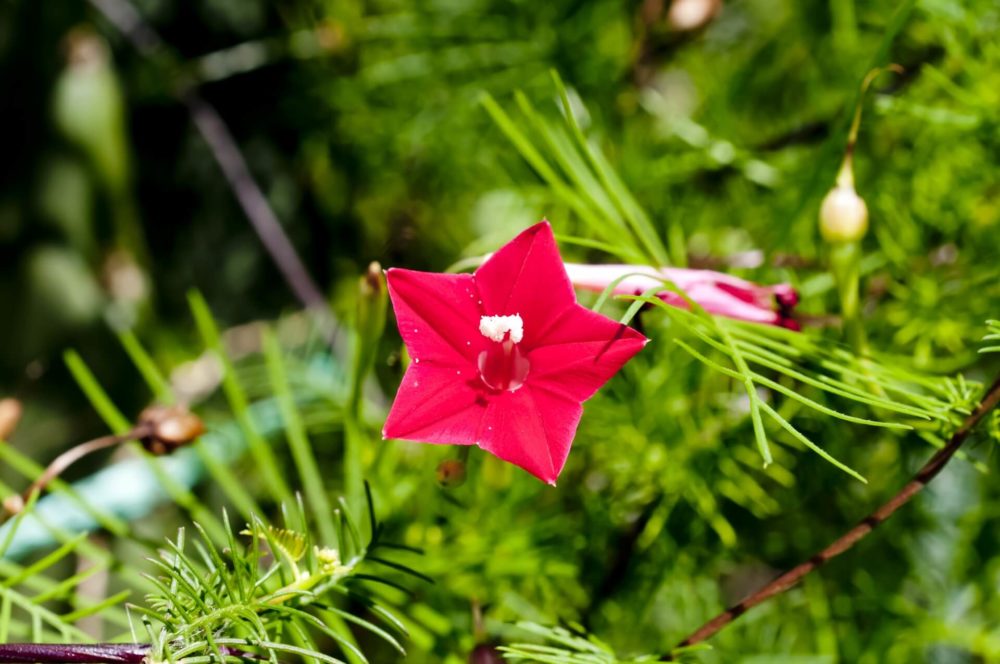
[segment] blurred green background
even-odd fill
[[[987,380],[991,363],[975,353],[986,319],[1000,316],[1000,11],[996,0],[889,2],[754,0],[355,1],[351,0],[133,0],[169,47],[151,57],[140,54],[86,1],[1,0],[0,10],[0,395],[21,399],[26,413],[13,441],[39,458],[104,430],[62,365],[61,352],[70,345],[83,355],[123,411],[137,413],[149,400],[112,330],[132,328],[164,367],[178,367],[201,351],[185,293],[199,289],[224,327],[293,314],[300,306],[256,237],[176,92],[191,80],[226,121],[263,190],[309,271],[349,330],[357,279],[370,262],[440,271],[463,258],[483,254],[545,215],[564,235],[585,235],[579,218],[527,163],[482,105],[484,91],[514,116],[520,102],[554,122],[560,117],[551,70],[565,80],[577,119],[652,219],[674,262],[729,271],[763,283],[790,281],[802,289],[802,311],[821,320],[839,313],[815,219],[820,200],[833,183],[862,78],[874,66],[897,62],[905,72],[880,77],[867,97],[855,163],[857,186],[872,215],[865,243],[864,312],[870,344],[902,366]],[[871,479],[862,487],[806,453],[785,453],[763,471],[735,396],[682,353],[666,347],[640,360],[587,411],[568,481],[553,495],[519,477],[465,487],[458,510],[445,497],[419,508],[406,500],[433,486],[433,468],[446,452],[420,452],[387,500],[396,530],[423,546],[445,539],[455,548],[428,557],[425,572],[450,577],[421,598],[432,608],[412,661],[460,661],[474,641],[467,614],[470,595],[495,608],[491,620],[581,621],[623,652],[659,652],[760,579],[811,554],[894,490],[932,450],[919,437],[854,431],[812,416],[801,427]],[[973,448],[987,474],[960,460],[923,499],[818,578],[725,631],[712,661],[775,661],[956,662],[1000,661],[1000,498],[990,446]],[[391,396],[399,373],[398,341],[389,334],[375,360],[379,385]],[[563,254],[579,260],[608,260],[603,252],[565,245]],[[837,325],[810,331],[839,342]],[[629,542],[632,524],[654,525]]]

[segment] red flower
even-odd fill
[[[547,221],[527,229],[493,255],[472,274],[440,274],[398,269],[387,270],[387,284],[400,332],[412,359],[402,381],[383,430],[383,437],[444,444],[476,445],[553,485],[561,472],[582,413],[582,402],[589,398],[649,341],[641,333],[578,305]]]
[[[790,316],[791,309],[797,304],[798,294],[790,284],[761,286],[734,276],[712,271],[678,268],[658,268],[634,265],[587,265],[567,263],[565,267],[572,283],[577,287],[600,292],[617,279],[621,279],[613,289],[613,293],[639,295],[651,289],[664,288],[655,294],[670,305],[686,308],[688,304],[680,295],[663,287],[663,279],[670,281],[707,312],[731,318],[798,329],[798,325]]]

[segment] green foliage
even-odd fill
[[[794,438],[840,469],[864,482],[863,477],[834,458],[791,425],[779,411],[762,399],[760,392],[767,389],[824,415],[856,424],[908,430],[909,425],[863,418],[834,409],[802,393],[805,387],[891,413],[955,426],[959,414],[967,414],[976,402],[978,390],[961,379],[951,380],[921,374],[853,355],[849,350],[821,344],[807,336],[781,328],[736,322],[711,317],[674,286],[664,284],[687,300],[695,314],[673,307],[654,297],[638,297],[624,318],[631,319],[644,303],[661,309],[688,333],[711,349],[727,357],[734,368],[724,366],[706,356],[681,339],[675,339],[676,343],[705,365],[741,383],[746,391],[756,442],[766,465],[773,461],[762,422],[766,415]]]
[[[983,342],[991,342],[1000,340],[1000,321],[994,320],[988,320],[987,325],[989,331],[983,338]],[[988,344],[979,349],[979,353],[989,353],[1000,352],[1000,345],[992,345]]]
[[[405,656],[398,637],[405,636],[405,628],[391,613],[368,598],[350,578],[378,546],[378,525],[370,513],[372,533],[365,541],[347,511],[338,512],[336,544],[319,546],[307,533],[268,525],[257,519],[243,534],[251,538],[246,547],[231,536],[221,551],[204,532],[194,547],[194,556],[186,549],[184,531],[152,560],[158,575],[150,579],[156,589],[147,597],[148,608],[130,605],[131,614],[140,616],[152,642],[152,654],[158,661],[199,662],[214,655],[218,661],[233,659],[232,652],[222,647],[235,647],[271,661],[290,655],[328,662],[342,662],[326,653],[325,640],[333,643],[346,654],[361,661],[368,661],[344,627],[348,623],[381,639]],[[362,602],[381,621],[381,626],[334,605],[338,595]],[[303,522],[301,512],[293,520]],[[376,579],[370,575],[354,579]]]
[[[3,582],[0,586],[0,644],[16,640],[78,642],[90,641],[90,635],[78,628],[74,623],[89,616],[99,615],[110,624],[123,628],[129,624],[126,614],[122,609],[122,602],[132,594],[127,589],[96,601],[81,591],[80,587],[91,577],[107,573],[113,562],[107,559],[71,574],[60,574],[57,582],[48,573],[56,571],[77,551],[88,550],[86,536],[82,533],[68,538],[63,544],[32,563],[24,566],[8,560],[0,560],[0,572],[3,576]],[[5,549],[15,531],[11,529],[5,543]],[[26,509],[31,509],[34,503],[29,503]]]
[[[650,3],[556,1],[543,3],[262,0],[133,3],[170,42],[156,58],[139,57],[86,2],[45,4],[18,0],[0,4],[0,70],[17,104],[0,103],[6,157],[0,165],[0,303],[0,390],[25,402],[25,418],[0,450],[0,497],[12,496],[40,475],[44,463],[74,442],[127,428],[147,403],[190,403],[209,428],[200,441],[165,458],[152,458],[136,444],[84,461],[0,529],[0,641],[147,641],[162,660],[202,662],[251,651],[273,661],[397,661],[462,664],[478,643],[498,643],[523,662],[627,662],[630,653],[665,653],[692,629],[777,573],[811,556],[901,486],[973,405],[997,368],[998,315],[1000,238],[996,186],[1000,76],[996,8],[990,0],[897,2],[730,1],[700,33],[672,32],[667,16],[646,17]],[[473,449],[462,487],[437,487],[434,470],[454,449],[381,440],[378,432],[406,361],[385,310],[384,293],[358,302],[358,278],[370,261],[419,269],[463,268],[542,216],[553,221],[567,260],[717,268],[759,283],[791,282],[800,292],[803,333],[758,326],[667,307],[654,297],[592,299],[587,304],[640,325],[653,342],[588,404],[565,472],[554,490]],[[993,414],[927,491],[860,545],[801,586],[755,609],[684,659],[704,662],[947,662],[997,659],[996,443],[1000,443],[1000,415]],[[283,225],[344,324],[330,344],[299,311],[233,201],[233,195],[172,95],[180,76],[197,78],[226,121]],[[870,353],[847,350],[826,246],[819,241],[816,212],[843,156],[844,135],[865,73],[893,61],[905,73],[879,79],[868,95],[855,158],[857,190],[870,207],[871,229],[861,246],[859,305]],[[62,61],[64,38],[84,21],[105,59]],[[65,103],[104,89],[103,106]],[[377,527],[364,508],[379,505]]]
[[[543,643],[516,643],[502,649],[506,659],[516,662],[538,662],[546,664],[637,664],[656,660],[656,656],[646,656],[637,658],[619,659],[607,646],[591,636],[584,636],[578,625],[573,632],[564,628],[551,628],[531,623],[521,623],[517,626],[521,631],[543,640]]]
[[[553,73],[565,121],[558,124],[545,122],[522,91],[515,92],[515,98],[525,120],[518,124],[489,96],[483,97],[483,104],[500,128],[551,190],[558,201],[564,204],[586,224],[589,235],[600,238],[601,242],[581,241],[584,246],[608,249],[627,261],[665,265],[671,262],[648,216],[621,181],[599,149],[588,142],[581,129],[568,94],[557,74]],[[675,260],[684,263],[683,247],[678,245],[674,250]],[[671,235],[672,240],[682,243],[683,239]],[[522,125],[533,133],[527,134],[521,129]],[[586,108],[580,108],[579,113],[586,114]]]
[[[123,541],[158,554],[150,559],[155,575],[116,565],[110,552],[91,544],[84,533],[66,537],[58,527],[44,524],[63,545],[26,568],[3,560],[5,583],[0,628],[4,634],[31,641],[90,642],[94,637],[74,626],[75,621],[97,614],[106,622],[126,629],[132,640],[148,640],[158,661],[198,662],[209,656],[232,661],[234,651],[254,652],[272,661],[292,655],[315,661],[342,662],[328,653],[332,643],[351,662],[368,662],[351,629],[372,635],[402,655],[406,629],[399,619],[368,592],[369,583],[405,590],[395,575],[428,580],[408,565],[374,554],[399,548],[384,542],[370,492],[366,492],[366,522],[358,523],[343,500],[337,509],[330,506],[329,487],[321,478],[302,424],[306,416],[290,393],[281,352],[273,335],[267,334],[269,368],[294,459],[314,511],[311,519],[301,498],[280,507],[286,526],[274,526],[253,498],[225,465],[211,462],[211,452],[197,456],[232,502],[248,511],[247,543],[238,541],[225,513],[221,522],[199,498],[173,480],[161,461],[140,452],[174,501],[187,512],[200,537],[189,547],[184,528],[163,548],[139,536],[113,512],[114,496],[107,491],[87,501],[72,487],[57,480],[54,488],[78,501],[93,518],[93,526],[103,525]],[[231,373],[226,383],[235,418],[246,435],[252,458],[277,470],[277,456],[259,429],[246,393],[231,363],[223,363]],[[78,354],[67,353],[67,363],[83,390],[115,431],[126,431],[130,426]],[[164,390],[168,384],[134,335],[123,335],[123,346],[153,390]],[[95,574],[111,575],[128,588],[97,602],[87,600],[78,586]],[[211,347],[224,354],[215,323],[201,298],[194,294],[191,305]],[[100,561],[84,571],[57,581],[44,576],[72,556]],[[3,551],[16,539],[25,517],[34,517],[34,499],[6,525]],[[43,469],[1,447],[8,459],[23,467],[29,477],[37,476]],[[45,608],[46,603],[69,601],[74,609],[61,614]],[[122,605],[137,590],[148,591],[146,603]],[[253,440],[268,450],[252,457]],[[22,583],[35,593],[26,594],[16,588]],[[146,502],[142,496],[132,496],[134,502]]]

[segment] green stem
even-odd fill
[[[849,50],[854,48],[857,43],[858,33],[854,0],[831,0],[830,7],[833,37],[838,48]]]
[[[315,457],[292,390],[282,356],[279,342],[271,329],[265,329],[263,336],[264,355],[269,377],[285,426],[288,445],[302,485],[306,501],[312,511],[323,542],[329,546],[336,541],[336,532],[332,507],[324,487],[322,473]]]
[[[830,259],[831,270],[837,286],[841,312],[847,337],[855,352],[860,356],[866,356],[868,352],[868,343],[861,314],[860,299],[860,268],[861,250],[858,243],[852,242],[834,245],[831,250]]]

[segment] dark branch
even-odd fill
[[[774,596],[789,590],[808,574],[851,548],[921,491],[945,466],[959,449],[979,422],[1000,403],[1000,377],[998,377],[986,393],[980,403],[950,438],[948,444],[937,452],[898,493],[827,547],[804,562],[781,575],[734,606],[729,608],[700,627],[677,645],[677,649],[697,644],[709,638],[748,610]],[[662,656],[661,661],[673,661],[674,657],[673,653]]]
[[[145,661],[151,650],[150,645],[138,643],[102,643],[74,645],[70,644],[16,643],[0,644],[0,663],[17,663],[34,662],[40,664],[140,664]],[[219,646],[218,650],[225,657],[233,657],[251,661],[262,661],[262,656],[226,646]]]
[[[0,645],[0,662],[13,663],[34,662],[44,664],[55,663],[108,664],[140,664],[149,653],[150,647],[144,644],[109,644],[105,643],[84,645],[54,644],[11,643]]]

